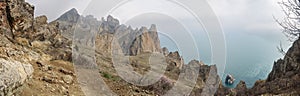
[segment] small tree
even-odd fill
[[[298,39],[299,39],[300,29],[300,0],[282,0],[279,4],[281,7],[285,15],[285,17],[280,21],[276,19],[276,20],[281,27],[283,27],[283,31],[284,35],[288,37],[290,41],[294,41]]]

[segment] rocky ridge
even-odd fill
[[[97,42],[98,44],[94,46],[100,50],[96,50],[104,54],[105,53],[108,55],[111,49],[112,40],[115,38],[117,39],[124,54],[127,55],[131,55],[133,56],[141,53],[150,52],[161,52],[161,49],[159,40],[156,27],[155,25],[150,25],[152,26],[148,29],[145,27],[141,27],[143,28],[133,30],[130,26],[127,27],[126,25],[120,24],[119,20],[116,19],[109,15],[105,20],[103,17],[101,21],[99,21],[91,15],[85,16],[81,16],[77,13],[76,9],[71,9],[64,14],[56,20],[52,22],[58,22],[59,24],[59,29],[62,30],[62,34],[70,39],[74,39],[71,37],[75,36],[75,38],[74,42],[76,42],[87,45],[92,46],[93,46],[92,42]]]

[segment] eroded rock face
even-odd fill
[[[6,0],[7,4],[7,17],[10,23],[9,23],[12,28],[12,32],[15,38],[16,37],[28,37],[33,31],[34,12],[34,7],[23,0]]]
[[[17,61],[7,60],[0,58],[0,95],[3,96],[9,96],[16,92],[18,88],[24,84],[27,79],[31,78],[33,71],[33,67],[29,64],[24,64]]]

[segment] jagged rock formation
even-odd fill
[[[133,55],[133,56],[141,53],[150,52],[161,52],[160,43],[158,37],[157,30],[155,25],[150,25],[152,26],[148,29],[145,27],[140,28],[142,29],[137,29],[133,30],[130,26],[128,27],[124,25],[120,25],[120,22],[116,19],[109,15],[106,19],[106,21],[103,17],[101,21],[99,21],[91,15],[87,16],[81,16],[77,13],[76,9],[71,9],[56,20],[53,22],[58,22],[59,24],[59,29],[62,30],[62,34],[66,37],[70,39],[74,39],[71,37],[75,36],[75,41],[73,42],[77,42],[81,44],[90,45],[88,46],[93,45],[93,41],[94,42],[98,43],[96,45],[97,51],[103,54],[111,54],[111,47],[114,45],[111,45],[113,40],[118,40],[119,44],[122,49],[123,53],[126,55]]]
[[[119,21],[115,19],[114,20],[111,16],[107,16],[107,21],[101,21],[103,22],[100,28],[100,36],[101,38],[104,34],[104,37],[109,37],[110,40],[103,40],[106,41],[110,41],[113,39],[117,40],[122,50],[125,55],[132,55],[132,56],[143,53],[152,52],[161,52],[160,43],[159,41],[157,32],[156,27],[155,25],[151,25],[150,29],[145,28],[147,27],[142,27],[141,29],[137,29],[133,30],[130,26],[128,27],[127,27],[124,25],[119,25]],[[105,44],[107,48],[107,46],[111,46],[112,42],[106,42],[109,44]],[[100,40],[99,40],[100,42],[102,41]]]

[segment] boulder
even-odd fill
[[[31,79],[32,74],[34,70],[32,66],[29,64],[24,64],[17,61],[7,60],[0,58],[0,95],[3,96],[9,96],[16,92],[18,88],[24,84],[30,77]]]

